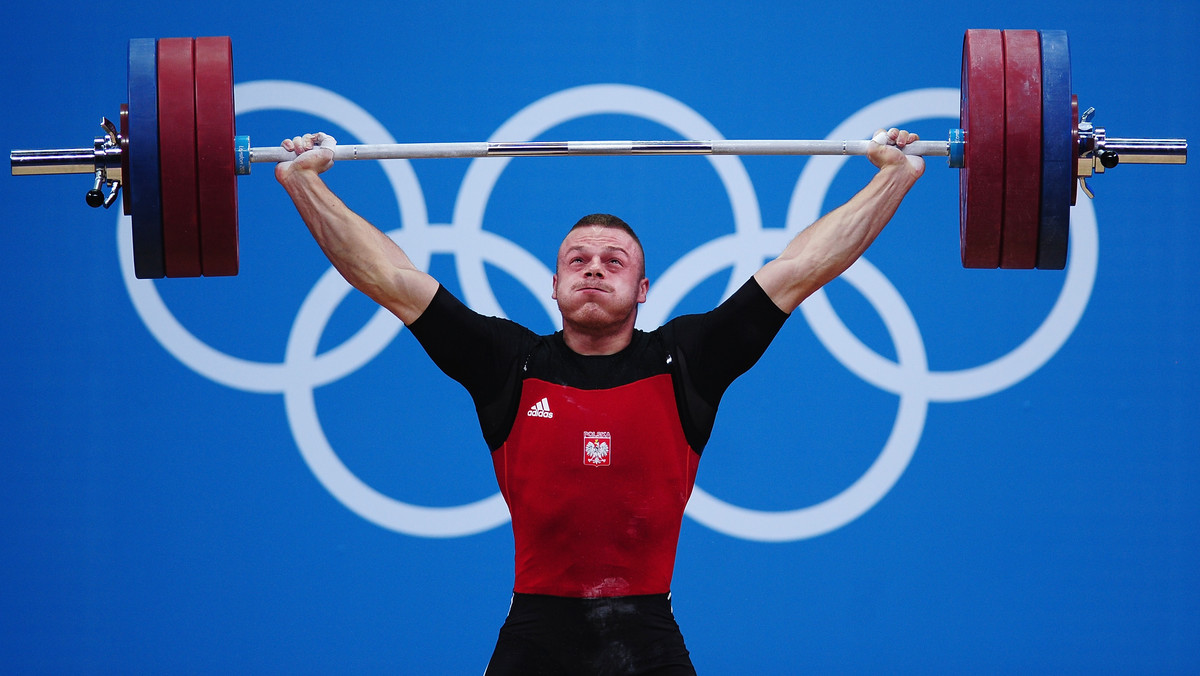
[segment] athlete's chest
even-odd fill
[[[594,390],[585,390],[535,379],[524,379],[517,415],[509,441],[524,452],[547,456],[538,459],[554,465],[580,463],[586,467],[613,467],[617,459],[616,467],[647,462],[646,454],[654,448],[669,445],[682,434],[671,375],[661,374],[613,388]]]
[[[683,433],[670,374],[661,374],[613,388],[586,390],[530,378],[524,380],[516,419],[508,439],[501,451],[503,466],[496,469],[503,488],[519,492],[531,485],[542,491],[554,492],[559,488],[587,486],[601,494],[611,492],[619,494],[636,485],[641,492],[667,479],[674,487],[667,490],[677,498],[686,493],[694,460]]]

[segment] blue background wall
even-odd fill
[[[1200,664],[1198,347],[1196,167],[1121,167],[1091,182],[1098,198],[1074,208],[1071,266],[1067,272],[965,271],[958,265],[957,173],[931,158],[928,172],[861,265],[795,316],[762,362],[728,394],[684,524],[674,585],[676,614],[702,673],[875,672],[1191,672]],[[137,282],[128,278],[126,219],[83,206],[87,177],[0,178],[8,225],[3,229],[0,442],[0,671],[20,673],[481,673],[507,608],[512,574],[512,540],[466,394],[435,371],[408,335],[340,286],[265,165],[240,183],[243,273],[236,278]],[[951,125],[965,28],[1065,28],[1070,33],[1075,91],[1113,136],[1194,136],[1200,15],[1197,3],[932,3],[904,8],[859,1],[816,5],[653,3],[448,3],[238,3],[217,1],[166,10],[164,3],[21,3],[8,9],[2,117],[11,148],[85,147],[125,100],[127,38],[231,34],[240,107],[238,129],[262,146],[319,127],[343,140],[479,141],[522,126],[543,138],[678,138],[705,124],[727,138],[822,138],[844,127],[856,136],[895,122],[940,139]],[[472,305],[550,332],[549,271],[562,230],[585,212],[614,211],[638,227],[650,253],[647,322],[709,306],[800,226],[848,197],[871,174],[868,162],[788,158],[526,159],[485,167],[465,160],[339,164],[327,179],[356,210],[399,238]],[[297,98],[281,83],[305,83],[345,100]],[[409,514],[403,504],[446,509],[484,501],[476,512]]]

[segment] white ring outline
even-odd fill
[[[301,379],[293,377],[279,376],[280,372],[287,372],[281,367],[287,364],[291,370],[292,359],[305,358],[305,369],[296,369],[293,374],[297,371],[306,372],[310,374],[314,373],[313,366],[318,366],[323,359],[328,363],[335,363],[340,361],[343,365],[350,364],[355,366],[350,372],[359,368],[375,355],[371,354],[365,358],[356,359],[349,355],[368,353],[365,337],[369,336],[375,338],[371,342],[379,343],[380,338],[387,336],[383,343],[390,341],[400,329],[400,324],[382,311],[378,312],[364,329],[337,348],[331,349],[319,357],[315,356],[316,341],[319,337],[321,330],[314,331],[314,335],[307,336],[312,340],[308,342],[299,339],[303,332],[298,333],[295,324],[292,333],[289,337],[288,357],[283,364],[261,364],[238,359],[218,352],[205,344],[197,340],[180,325],[165,307],[157,293],[153,283],[146,280],[135,280],[127,271],[131,269],[132,247],[127,236],[121,236],[119,243],[122,268],[125,272],[126,283],[134,303],[150,330],[169,352],[186,365],[218,382],[250,391],[282,391],[271,387],[264,387],[263,382],[282,383],[282,389],[288,399],[289,418],[293,424],[293,432],[297,437],[297,441],[303,444],[302,439],[317,439],[327,448],[337,466],[346,471],[345,475],[338,480],[327,482],[325,478],[318,474],[322,481],[333,493],[334,489],[330,486],[350,486],[352,491],[365,489],[382,499],[382,503],[378,501],[369,499],[351,500],[353,504],[347,504],[348,507],[372,521],[387,527],[391,526],[367,515],[362,511],[373,511],[381,504],[387,505],[393,503],[404,508],[410,508],[416,511],[406,515],[405,519],[414,518],[421,520],[428,520],[431,511],[438,514],[453,513],[461,514],[487,512],[494,509],[499,497],[498,493],[490,498],[468,505],[449,508],[426,508],[416,507],[395,501],[388,497],[379,495],[348,472],[336,457],[320,429],[319,424],[315,424],[317,420],[315,406],[312,402],[312,387],[318,384],[323,384],[337,379],[330,372],[338,370],[331,367],[324,369],[315,369],[315,373],[322,374],[322,378],[307,378]],[[889,292],[893,297],[891,307],[902,307],[904,310],[902,319],[909,321],[912,325],[913,330],[911,335],[916,337],[912,344],[920,346],[920,350],[915,353],[907,349],[899,341],[897,345],[898,363],[893,363],[880,357],[863,346],[844,326],[836,317],[831,308],[823,314],[819,310],[810,317],[806,312],[806,317],[833,355],[854,372],[865,380],[882,388],[901,395],[901,403],[896,426],[891,437],[888,442],[889,446],[898,439],[898,433],[901,428],[900,420],[919,419],[921,424],[914,427],[923,427],[924,414],[929,398],[926,393],[906,393],[902,386],[904,381],[912,375],[908,373],[913,367],[905,367],[906,354],[919,361],[926,374],[932,379],[934,374],[929,374],[924,359],[923,344],[916,329],[916,325],[902,299],[895,290],[878,271],[861,259],[847,274],[846,278],[870,299],[870,293]],[[835,506],[846,502],[855,503],[849,498],[862,490],[854,487],[882,485],[878,478],[879,473],[886,467],[891,467],[890,473],[895,475],[889,482],[885,481],[887,487],[869,504],[865,504],[861,500],[850,510],[859,512],[846,521],[852,520],[872,506],[895,482],[911,457],[911,450],[902,462],[896,462],[896,457],[887,453],[885,446],[885,451],[865,474],[851,487],[834,498],[818,505],[812,507],[783,512],[758,512],[728,505],[724,505],[731,513],[737,515],[735,521],[744,521],[748,518],[752,521],[757,521],[772,524],[767,530],[772,532],[760,532],[761,528],[753,528],[747,532],[744,528],[734,527],[731,531],[728,524],[724,523],[715,526],[711,523],[706,523],[706,516],[696,517],[697,509],[703,516],[706,508],[704,503],[709,499],[723,505],[697,487],[696,490],[699,495],[698,507],[694,507],[689,503],[689,514],[709,526],[730,534],[749,539],[760,539],[772,541],[778,541],[808,537],[830,530],[845,524],[839,524],[832,527],[803,527],[797,530],[794,523],[797,516],[815,514],[824,506]],[[1064,286],[1064,290],[1047,320],[1031,338],[1024,343],[1019,350],[1024,350],[1021,356],[1030,353],[1035,352],[1037,347],[1051,347],[1050,352],[1041,358],[1033,360],[1025,359],[1027,371],[1006,384],[1002,384],[996,389],[1002,389],[1022,379],[1045,363],[1061,345],[1073,330],[1089,295],[1095,270],[1093,265],[1089,275],[1073,274],[1075,270],[1084,268],[1075,264],[1079,254],[1080,245],[1077,241],[1077,228],[1072,228],[1072,239],[1073,253],[1071,270],[1068,275],[1068,283]],[[260,109],[283,108],[279,95],[280,88],[294,87],[305,96],[299,100],[307,102],[312,102],[314,93],[319,96],[325,93],[333,104],[327,102],[325,106],[319,107],[320,113],[317,107],[310,109],[303,105],[291,108],[324,116],[331,107],[335,108],[340,106],[353,111],[361,112],[363,118],[375,124],[373,119],[363,111],[353,104],[333,94],[308,85],[276,81],[270,82],[250,83],[238,86],[239,90],[246,90],[238,97],[239,107],[239,112],[247,112],[252,109]],[[389,176],[397,190],[397,195],[400,200],[402,214],[408,214],[404,221],[406,228],[428,229],[428,224],[425,218],[423,195],[416,183],[416,179],[407,163],[396,163],[402,178],[398,181],[389,171]],[[304,308],[313,307],[313,298],[336,299],[331,306],[335,307],[350,289],[331,269],[321,279],[307,298],[301,313],[297,315],[297,324],[302,324],[299,320],[301,316],[305,315]],[[891,371],[891,381],[896,389],[880,383],[890,382],[885,379],[878,379],[870,377],[859,369],[867,370],[860,364],[868,362],[877,362],[868,366],[874,367],[879,366],[879,362],[884,362]],[[888,101],[894,106],[896,101],[884,100],[858,113],[831,134],[831,138],[848,137],[841,130],[846,127],[853,127],[859,123],[859,119]],[[467,534],[480,531],[474,530],[451,533],[444,531],[445,523],[438,527],[444,530],[420,528],[398,528],[402,532],[408,532],[415,535],[436,536],[449,536]],[[845,334],[837,336],[842,339],[847,338],[851,340],[839,344],[849,344],[854,346],[849,355],[856,360],[847,365],[843,354],[839,353],[835,346],[831,347],[828,336],[837,333]],[[798,213],[797,206],[800,202],[796,197],[802,193],[802,188],[805,184],[805,177],[811,174],[810,170],[815,165],[811,163],[805,167],[793,198],[793,203],[789,209],[789,226],[798,220],[792,215]],[[270,97],[263,97],[270,100],[256,108],[251,106],[243,107],[243,99],[250,98],[248,92],[255,90],[256,86],[263,86],[262,94],[270,90]],[[988,373],[989,367],[992,372],[1004,371],[1005,358],[1001,358],[987,367],[980,367],[958,373],[958,381],[966,380],[969,375],[980,372]],[[724,243],[728,236],[713,241],[694,250],[679,261],[673,269],[686,261],[693,260],[700,251],[712,251],[719,247],[718,242]],[[1050,320],[1061,315],[1070,319],[1070,315],[1074,316],[1074,320],[1067,322],[1070,326],[1066,330],[1052,331],[1048,329],[1055,323]],[[360,134],[359,138],[364,142],[371,142],[382,143],[391,142],[386,132],[380,126],[377,131],[383,132],[372,141],[372,133]],[[1086,293],[1082,293],[1083,301],[1082,305],[1077,304],[1073,307],[1067,292],[1068,288],[1076,289],[1086,287]],[[881,312],[890,333],[896,341],[897,317],[889,316],[887,312]],[[308,435],[299,434],[296,429],[297,416],[301,419],[306,418],[310,419],[314,424],[308,427]],[[410,175],[411,181],[408,185],[416,188],[407,192],[409,197],[407,213],[405,207],[406,203],[402,196],[407,186],[403,186],[405,171]],[[762,242],[777,242],[779,238],[763,231],[760,224],[758,233]],[[789,528],[792,535],[780,534],[778,528],[782,520],[793,524]],[[731,278],[730,286],[725,295],[731,292],[739,279],[745,276],[734,273]],[[249,378],[236,377],[228,374],[243,370],[247,370],[253,373]],[[1095,239],[1094,214],[1091,226],[1091,253],[1095,252]],[[714,129],[712,134],[702,134],[688,133],[683,136],[719,138]],[[119,219],[118,231],[122,232],[128,229],[128,219]],[[920,436],[919,430],[914,434],[908,435],[912,442],[913,451]],[[509,134],[509,124],[497,132],[496,139]],[[640,90],[651,95],[651,98],[661,97],[667,101],[675,101],[649,90]],[[499,309],[488,287],[487,298],[480,300],[489,301]],[[312,348],[312,355],[306,355],[297,354],[306,351],[299,348],[303,345]],[[814,158],[834,161],[838,167],[845,158]],[[606,87],[616,87],[617,94],[624,86],[616,85],[596,85],[595,88]],[[464,178],[464,187],[460,189],[460,195],[469,192],[466,188],[468,181]],[[585,86],[566,91],[575,93],[586,91]],[[961,393],[970,391],[960,387],[960,392],[957,396],[965,399],[969,396]],[[211,367],[225,374],[217,375],[207,372]],[[830,325],[829,317],[836,321],[832,329],[820,327]],[[461,205],[461,199],[460,204],[456,204],[456,224],[461,222],[457,215]],[[695,115],[693,111],[676,102],[681,109]],[[874,358],[868,358],[865,362],[860,358],[865,354],[874,355]],[[911,92],[891,98],[895,100],[916,92]],[[345,128],[350,129],[351,125],[343,121],[339,123]],[[293,411],[302,410],[306,415],[293,415]],[[957,104],[957,90],[945,90],[953,92],[956,106]],[[928,382],[918,377],[909,382]],[[494,525],[502,524],[507,518],[507,514]],[[552,95],[542,101],[554,100],[557,95]],[[539,103],[530,105],[526,110],[535,109]],[[819,210],[821,200],[814,200],[816,206]],[[306,395],[300,388],[305,386],[309,389]],[[881,119],[882,115],[876,114],[871,119]],[[822,295],[821,299],[828,308],[828,302]],[[947,401],[953,401],[958,399],[947,398],[938,400]],[[757,218],[757,204],[755,199],[754,205]],[[749,233],[741,230],[738,234],[745,235]],[[476,227],[481,228],[481,217]],[[344,488],[337,488],[338,492],[344,492]],[[951,117],[950,113],[938,116]],[[918,401],[909,398],[917,395]],[[1081,247],[1087,252],[1089,246]],[[381,312],[385,316],[381,321],[380,317]],[[738,221],[740,231],[742,221]],[[392,237],[397,237],[400,233],[395,233]],[[1079,298],[1080,294],[1076,294],[1073,298]],[[1031,363],[1035,363],[1031,368],[1027,365]],[[830,174],[830,181],[832,178],[833,170]],[[460,271],[463,265],[460,260]],[[562,99],[570,99],[565,95]],[[628,112],[617,110],[612,112]],[[500,175],[498,170],[494,176]],[[332,358],[340,356],[340,360]],[[353,345],[353,350],[347,347]],[[850,489],[856,489],[853,494]],[[820,302],[813,304],[820,306]],[[1090,204],[1087,209],[1090,213]],[[628,88],[632,90],[641,88]],[[696,118],[702,120],[697,114]],[[1006,358],[1012,356],[1011,352]],[[427,248],[424,253],[429,253]],[[610,91],[606,95],[614,93]],[[855,272],[856,269],[863,272]],[[1074,286],[1071,280],[1075,280]],[[306,427],[301,425],[302,430]],[[503,501],[499,500],[501,506]],[[392,163],[385,163],[386,166]]]

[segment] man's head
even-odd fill
[[[624,231],[632,240],[636,246],[639,268],[639,276],[645,278],[645,254],[639,238],[634,230],[623,219],[611,214],[598,213],[585,216],[575,223],[569,231],[568,236],[576,230],[583,228],[614,228]]]
[[[557,300],[566,327],[603,330],[627,326],[631,331],[638,304],[646,301],[648,282],[645,276],[645,257],[640,241],[630,226],[618,217],[607,214],[593,214],[580,219],[570,230],[559,249],[553,283],[553,298]]]

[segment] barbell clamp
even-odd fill
[[[1122,164],[1187,164],[1187,139],[1150,139],[1109,137],[1105,128],[1094,125],[1095,107],[1090,107],[1081,114],[1077,129],[1078,140],[1076,174],[1083,192],[1090,198],[1094,198],[1094,194],[1087,184],[1085,179]]]
[[[120,136],[113,122],[104,116],[100,123],[105,132],[105,136],[94,139],[93,154],[95,182],[92,189],[86,193],[86,203],[96,209],[101,206],[108,208],[114,203],[120,191],[123,175],[121,162],[122,152]],[[106,196],[101,188],[110,187]]]

